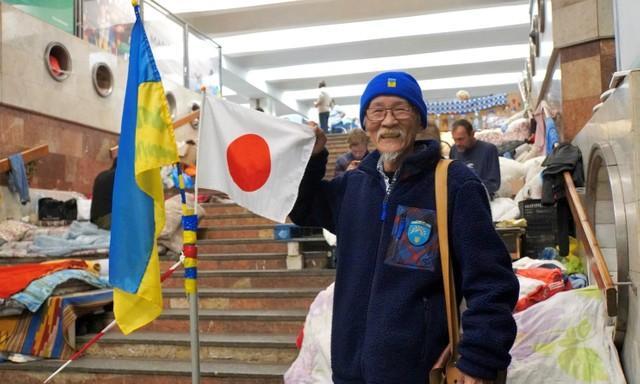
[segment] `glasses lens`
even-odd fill
[[[381,108],[377,108],[373,109],[367,109],[367,111],[366,115],[369,120],[374,121],[380,121],[384,119],[386,110]]]
[[[371,121],[378,122],[384,120],[387,110],[391,111],[395,119],[407,119],[411,117],[412,111],[410,107],[402,106],[404,107],[386,108],[375,108],[367,109],[366,113],[366,117]]]
[[[397,107],[392,110],[394,115],[397,119],[406,119],[410,117],[411,117],[411,109],[407,107]]]

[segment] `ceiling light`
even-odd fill
[[[425,91],[443,89],[457,89],[497,85],[512,84],[516,85],[522,77],[521,72],[509,72],[507,73],[500,73],[480,75],[454,77],[425,80],[420,80],[419,85]],[[333,98],[344,97],[361,96],[367,84],[352,85],[333,87],[327,87],[327,91]],[[317,98],[318,94],[317,88],[304,90],[284,92],[282,98],[287,102],[298,100],[309,100]]]
[[[214,1],[208,0],[188,0],[174,1],[164,0],[158,2],[172,13],[184,13],[207,12],[225,11],[229,10],[262,6],[283,3],[289,3],[301,0],[218,0]]]
[[[358,73],[376,72],[393,70],[467,64],[517,59],[525,58],[528,54],[529,44],[520,44],[516,45],[508,45],[446,51],[399,56],[327,62],[279,67],[248,71],[247,80],[252,81],[271,81],[310,78],[320,78]]]
[[[400,37],[446,33],[452,32],[495,28],[507,26],[529,24],[529,4],[523,4],[497,7],[482,8],[387,19],[297,28],[246,34],[216,38],[217,42],[221,44],[225,55],[234,55],[317,46]]]
[[[223,86],[222,89],[222,95],[226,97],[227,96],[232,96],[237,95],[237,92],[225,86]]]

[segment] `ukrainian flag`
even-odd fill
[[[160,171],[161,166],[177,163],[178,157],[172,123],[159,73],[140,17],[139,6],[134,4],[136,19],[131,36],[129,67],[124,106],[113,195],[109,277],[114,289],[114,312],[117,323],[125,335],[154,320],[162,312],[162,300],[159,264],[156,240],[165,223],[164,197]]]

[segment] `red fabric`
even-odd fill
[[[569,282],[565,284],[561,269],[535,268],[516,270],[516,274],[526,277],[539,280],[545,283],[526,296],[519,299],[516,305],[515,312],[519,312],[537,303],[545,300],[560,292],[571,289]]]
[[[0,266],[0,298],[5,299],[18,292],[26,288],[32,281],[54,272],[65,269],[88,269],[88,264],[82,260],[62,260],[53,262]]]
[[[296,340],[296,345],[297,349],[301,349],[302,343],[303,343],[304,333],[304,328],[302,328],[299,333]]]
[[[52,71],[55,76],[60,76],[62,73],[62,71],[57,58],[55,56],[51,55],[49,56],[49,60],[50,66]]]

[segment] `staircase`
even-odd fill
[[[208,203],[202,205],[206,214],[200,221],[198,238],[199,262],[198,269],[201,382],[207,384],[262,384],[283,383],[282,376],[297,355],[295,340],[304,323],[308,307],[317,294],[334,280],[335,272],[326,268],[327,248],[322,237],[314,237],[301,244],[301,252],[304,256],[304,268],[300,270],[286,269],[287,243],[273,239],[274,223],[234,204]],[[105,336],[80,359],[73,363],[54,379],[52,383],[79,384],[100,382],[105,384],[116,383],[174,384],[191,383],[189,328],[189,303],[184,294],[182,273],[176,273],[163,284],[164,309],[160,317],[142,329],[126,337],[115,330]],[[40,383],[62,363],[48,360],[19,365],[6,363],[0,365],[0,383]],[[347,151],[345,135],[329,136],[330,161],[327,170],[327,177],[333,176],[335,157]],[[161,259],[161,270],[166,270],[175,260]],[[78,337],[78,346],[87,342],[93,335]]]

